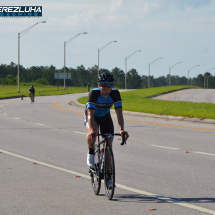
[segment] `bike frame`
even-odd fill
[[[97,134],[98,138],[98,143],[94,145],[94,141],[92,141],[91,146],[95,145],[94,146],[95,154],[98,159],[95,165],[96,166],[89,169],[89,173],[91,177],[94,193],[96,195],[98,195],[100,191],[101,184],[101,180],[104,179],[105,181],[105,186],[107,197],[110,201],[111,200],[114,194],[115,176],[115,171],[114,156],[112,150],[109,145],[108,141],[111,136],[120,136],[122,135],[118,133],[114,134]],[[112,186],[109,188],[106,183],[107,183],[107,178],[109,174],[110,176],[110,171],[106,169],[107,161],[106,159],[107,153],[112,157],[113,164],[112,168],[113,172],[111,174],[113,178],[111,179],[112,181]],[[101,154],[100,145],[102,145],[102,143],[104,148],[104,152],[101,158]],[[121,145],[127,144],[126,143],[125,137],[125,133],[124,132],[123,139]],[[100,136],[104,137],[103,138],[100,142]],[[95,134],[93,134],[93,138],[95,138]]]

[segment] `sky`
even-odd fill
[[[20,38],[20,64],[27,68],[34,66],[48,66],[52,65],[59,69],[64,66],[64,43],[79,34],[76,38],[66,45],[66,66],[74,68],[78,66],[83,65],[86,69],[98,64],[98,49],[100,49],[109,43],[110,44],[100,51],[99,57],[100,59],[99,63],[100,67],[110,70],[117,67],[125,71],[125,57],[131,56],[127,59],[127,70],[134,68],[139,74],[148,76],[150,63],[150,74],[155,77],[166,76],[169,72],[171,66],[171,75],[188,76],[188,69],[190,77],[195,77],[199,74],[203,74],[215,66],[215,0],[98,0],[52,0],[34,1],[30,0],[22,1],[1,0],[0,6],[42,6],[42,18],[4,18],[0,17],[0,64],[18,63],[18,33],[23,31],[38,22],[47,21],[37,25]],[[210,71],[211,74],[215,73],[215,69]],[[81,34],[79,33],[87,32],[87,34]]]

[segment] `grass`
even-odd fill
[[[43,96],[60,95],[78,93],[87,92],[87,88],[85,87],[69,87],[68,90],[64,90],[63,86],[60,86],[58,92],[58,88],[57,86],[41,85],[36,86],[36,85],[34,86],[35,90],[35,96]],[[18,90],[17,86],[11,85],[0,85],[0,98],[5,98],[18,97],[25,96],[29,96],[29,90],[30,86],[20,86],[20,93],[16,93],[18,92]]]
[[[121,92],[121,96],[123,101],[123,109],[128,111],[149,113],[165,115],[175,115],[179,116],[200,118],[215,119],[215,104],[205,103],[184,102],[180,101],[171,101],[150,99],[149,97],[160,94],[182,89],[188,88],[188,86],[172,86],[170,87],[160,87],[147,89],[143,89],[131,91]],[[36,86],[35,84],[35,96],[43,96],[60,95],[76,93],[87,92],[87,87],[70,87],[65,92],[62,86],[59,87],[59,92],[57,86],[40,85]],[[0,85],[0,98],[21,97],[21,95],[25,96],[29,96],[28,91],[30,86],[20,86],[20,93],[16,93],[18,92],[17,86],[11,85],[13,86],[5,85]],[[83,97],[77,100],[84,105],[87,101],[87,97]]]
[[[205,103],[184,102],[182,101],[172,101],[160,100],[150,99],[149,97],[156,95],[173,91],[188,88],[188,86],[173,86],[169,87],[160,87],[147,89],[143,89],[131,91],[121,92],[121,96],[123,103],[123,110],[138,112],[150,113],[154,114],[178,116],[191,117],[200,118],[215,119],[215,104]],[[77,100],[84,105],[87,101],[87,97],[83,97]]]

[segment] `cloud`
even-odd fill
[[[120,9],[121,5],[122,7],[123,1],[121,0],[112,0],[110,7],[110,11],[111,13],[115,12]]]

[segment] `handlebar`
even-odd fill
[[[121,136],[121,134],[120,133],[117,133],[113,134],[98,134],[98,136],[103,136],[104,138],[108,138],[112,136]],[[126,140],[125,137],[126,133],[124,131],[123,134],[122,141],[121,145],[122,145],[126,144]]]
[[[126,141],[125,137],[126,133],[124,132],[123,131],[123,136],[121,145],[127,144],[126,143]]]

